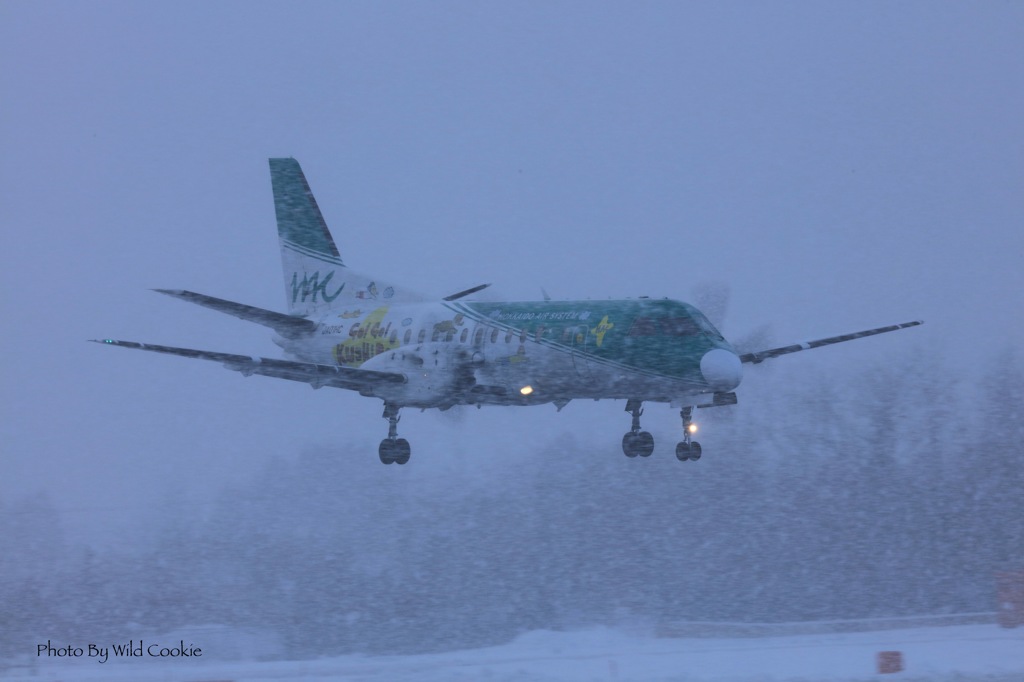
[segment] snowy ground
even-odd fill
[[[733,681],[737,682],[902,680],[1016,682],[1024,681],[1024,628],[1010,630],[991,625],[963,625],[868,632],[731,638],[664,638],[637,636],[609,629],[568,632],[539,631],[527,634],[504,646],[435,654],[390,657],[353,655],[310,661],[248,662],[218,662],[213,657],[186,661],[112,659],[104,665],[85,658],[68,661],[34,659],[29,667],[0,670],[0,677],[12,680],[115,680],[203,682],[216,680],[244,682],[355,680],[399,682],[409,680],[479,680],[499,682],[626,680],[669,682]],[[876,656],[881,651],[902,651],[906,671],[895,674],[876,674]]]

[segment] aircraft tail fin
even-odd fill
[[[400,290],[377,279],[361,275],[345,267],[339,251],[298,162],[292,158],[271,158],[269,162],[282,259],[286,297],[291,315],[307,316],[347,305],[373,305],[374,300],[382,305],[399,301],[422,300],[420,296]]]
[[[279,235],[283,246],[343,266],[339,252],[298,162],[290,158],[273,158],[269,160]]]

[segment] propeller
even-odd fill
[[[721,281],[710,280],[699,283],[693,288],[692,299],[693,303],[730,342],[739,355],[771,347],[775,344],[774,335],[771,324],[763,324],[733,338],[726,334],[726,320],[731,294],[731,288],[729,284]]]
[[[719,281],[706,281],[697,284],[693,289],[692,297],[693,303],[718,329],[722,330],[731,296],[731,288],[727,283]]]

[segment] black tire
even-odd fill
[[[696,461],[700,459],[702,455],[702,450],[700,444],[695,441],[691,443],[690,454],[690,458],[692,461]]]
[[[406,464],[409,460],[411,455],[411,447],[409,443],[406,439],[400,438],[394,442],[394,460],[397,464],[402,465]]]
[[[648,432],[642,431],[637,434],[637,452],[640,457],[648,457],[654,452],[654,437]]]
[[[622,445],[623,453],[630,458],[635,458],[638,454],[638,435],[632,432],[628,432],[623,436]]]
[[[381,462],[386,465],[393,463],[395,461],[395,453],[394,442],[388,439],[385,439],[381,441],[379,448],[379,457]]]
[[[679,461],[689,461],[691,454],[691,449],[690,444],[683,442],[679,442],[676,447],[676,456]]]

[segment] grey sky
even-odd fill
[[[2,497],[47,489],[62,509],[85,509],[74,523],[116,525],[169,490],[184,497],[215,486],[273,454],[289,457],[305,444],[352,444],[376,467],[376,444],[386,429],[377,400],[227,373],[215,365],[102,348],[83,341],[101,336],[256,354],[277,354],[263,329],[150,293],[149,287],[185,288],[263,307],[283,309],[282,283],[266,157],[299,158],[349,266],[439,296],[492,281],[494,296],[531,300],[544,288],[556,298],[659,296],[687,299],[696,283],[716,279],[733,287],[726,335],[771,322],[780,343],[922,318],[923,328],[830,350],[809,363],[865,363],[910,348],[954,357],[970,368],[1024,337],[1024,5],[1017,3],[223,3],[7,2],[0,4],[0,204],[6,340],[3,354]],[[422,462],[441,461],[468,429],[490,448],[560,430],[594,429],[613,452],[627,423],[618,404],[588,404],[509,415],[474,411],[459,418],[410,414],[404,424]],[[489,455],[469,452],[468,467]]]

